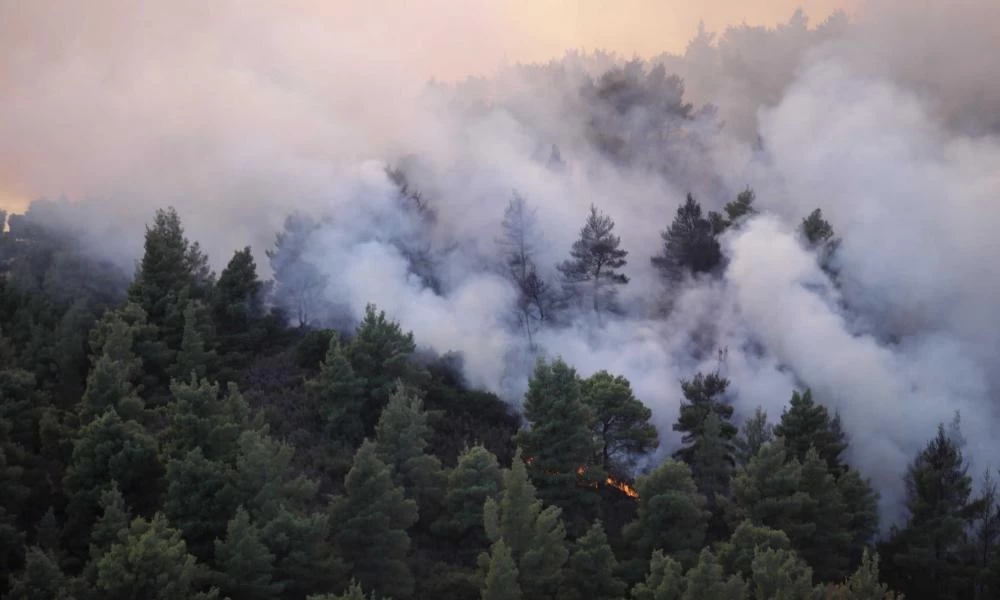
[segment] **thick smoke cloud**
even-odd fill
[[[251,243],[260,261],[287,213],[298,210],[321,220],[302,258],[328,278],[324,296],[342,317],[359,318],[370,301],[385,310],[433,351],[461,353],[466,380],[518,402],[535,357],[511,320],[516,293],[497,267],[497,243],[505,204],[515,188],[537,212],[537,262],[546,276],[565,258],[591,203],[610,213],[629,253],[622,316],[599,323],[585,315],[539,332],[536,340],[543,356],[561,355],[585,376],[603,368],[629,377],[638,396],[652,408],[667,454],[678,441],[671,429],[681,398],[678,382],[700,370],[719,369],[732,380],[738,418],[762,406],[776,419],[794,389],[811,386],[819,399],[839,412],[852,439],[851,459],[881,489],[886,517],[898,517],[904,469],[936,428],[958,411],[976,473],[1000,450],[992,438],[1000,380],[1000,327],[995,319],[1000,277],[992,266],[1000,223],[1000,87],[989,72],[989,57],[1000,55],[1000,6],[992,0],[912,3],[899,0],[871,0],[851,22],[840,16],[811,28],[799,14],[775,30],[742,26],[694,40],[685,53],[625,68],[620,89],[601,81],[601,74],[626,62],[611,54],[572,54],[552,64],[510,67],[458,85],[426,85],[400,45],[398,22],[381,22],[345,7],[337,36],[309,22],[315,7],[277,14],[263,3],[172,3],[171,9],[107,1],[107,18],[88,20],[87,8],[24,6],[0,31],[18,49],[0,59],[6,77],[0,99],[0,161],[56,196],[64,191],[92,199],[64,206],[34,205],[38,219],[82,227],[126,265],[138,255],[143,223],[157,206],[176,204],[192,238],[202,240],[219,266],[234,248]],[[725,272],[666,288],[648,263],[686,191],[716,210],[750,184],[763,214],[724,236]],[[802,218],[819,206],[840,236],[836,286],[794,232]],[[470,40],[490,34],[490,16],[442,1]],[[649,73],[657,63],[684,78],[690,111],[662,101],[674,84]],[[398,165],[430,211],[413,212],[383,169]],[[413,264],[415,247],[428,258],[420,269]],[[112,226],[126,233],[106,245]]]

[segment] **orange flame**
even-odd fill
[[[616,489],[633,499],[639,499],[639,494],[629,483],[608,476],[605,481],[605,485]],[[582,477],[588,468],[584,465],[577,468],[576,471],[577,475]],[[530,465],[534,463],[534,457],[525,457],[526,464]],[[591,487],[595,488],[599,485],[595,482],[588,484]]]

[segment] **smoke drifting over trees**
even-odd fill
[[[109,1],[68,6],[57,20],[51,7],[2,8],[0,31],[0,152],[10,172],[72,201],[35,201],[21,219],[80,240],[78,252],[131,270],[142,254],[142,226],[159,206],[176,206],[187,231],[219,269],[234,249],[250,246],[262,274],[273,280],[270,298],[295,324],[348,330],[365,318],[370,303],[411,332],[423,352],[460,355],[464,382],[520,406],[537,358],[560,358],[586,379],[603,370],[627,378],[635,397],[650,408],[661,443],[640,468],[654,468],[682,445],[672,426],[685,399],[679,381],[716,370],[732,382],[724,397],[736,427],[760,408],[777,418],[794,391],[808,388],[839,420],[851,443],[843,458],[878,487],[884,524],[902,521],[906,513],[905,471],[942,424],[960,412],[965,455],[977,473],[996,464],[1000,359],[1000,272],[992,265],[1000,250],[1000,88],[993,57],[1000,56],[1000,6],[993,0],[914,3],[897,0],[871,0],[851,20],[841,14],[812,25],[799,12],[777,28],[737,27],[719,33],[701,31],[683,54],[632,60],[604,53],[572,54],[546,64],[514,65],[456,83],[425,83],[392,58],[405,52],[406,40],[371,40],[342,23],[331,31],[261,3],[175,3],[141,7]],[[520,551],[496,545],[490,564],[491,582],[509,576]],[[837,241],[820,244],[800,226],[818,207]],[[181,310],[175,334],[194,332],[196,318]],[[732,204],[748,187],[753,190],[752,212]],[[59,23],[82,22],[75,38]],[[133,535],[160,531],[154,520]]]

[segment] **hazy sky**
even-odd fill
[[[268,63],[287,50],[287,42],[268,47],[268,39],[293,40],[296,56],[311,58],[309,65],[290,67],[299,76],[351,80],[342,70],[384,72],[448,79],[490,71],[502,61],[531,62],[560,57],[567,49],[608,49],[622,54],[647,56],[666,51],[681,52],[702,19],[711,32],[742,22],[771,25],[786,20],[800,5],[815,23],[840,7],[852,12],[859,0],[425,0],[419,1],[383,0],[287,0],[278,10],[273,3],[240,2],[148,4],[143,7],[121,0],[81,3],[53,0],[30,3],[19,0],[0,0],[0,123],[8,119],[8,127],[0,126],[0,171],[0,208],[22,210],[28,199],[43,194],[72,196],[87,192],[70,177],[59,176],[60,140],[50,138],[43,153],[27,155],[21,138],[34,137],[38,126],[9,122],[20,119],[5,101],[27,95],[55,110],[60,104],[77,118],[68,118],[60,136],[86,135],[73,125],[116,127],[108,112],[146,110],[116,91],[124,80],[143,81],[165,60],[195,69],[206,60],[221,60],[214,44],[241,55],[233,60],[269,69]],[[80,73],[79,65],[110,79],[102,100],[99,80],[90,84],[102,108],[87,118],[88,104],[78,105],[61,88],[74,89],[64,81],[67,73]],[[295,28],[313,28],[300,38]],[[353,108],[342,106],[332,110],[349,111]]]

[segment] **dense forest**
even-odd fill
[[[262,282],[249,247],[238,251],[217,276],[198,243],[187,240],[176,210],[159,210],[145,232],[144,252],[131,281],[111,264],[85,257],[74,242],[23,216],[10,215],[0,246],[0,359],[0,528],[5,598],[352,598],[636,598],[897,598],[995,598],[1000,565],[1000,500],[989,478],[975,496],[956,427],[941,427],[905,473],[907,522],[880,535],[876,491],[845,459],[850,433],[808,388],[795,393],[780,416],[760,411],[738,426],[726,397],[734,384],[719,372],[696,373],[680,383],[684,399],[673,427],[684,442],[672,455],[651,461],[660,436],[626,378],[603,370],[584,378],[561,358],[536,362],[519,414],[495,395],[466,386],[460,372],[461,356],[421,353],[413,336],[373,305],[353,328],[321,328],[283,308],[307,296],[315,284],[287,266],[298,224],[291,218],[268,255],[275,278]],[[553,286],[538,277],[524,230],[529,212],[522,197],[513,197],[500,230],[509,276],[520,292],[516,316],[526,335],[577,310],[614,313],[626,255],[611,218],[593,206]],[[719,234],[755,218],[754,193],[747,189],[720,213],[705,213],[691,196],[663,233],[662,252],[647,259],[668,278],[720,268]],[[800,223],[801,243],[837,252],[834,231],[818,209]],[[401,184],[399,202],[414,199]]]
[[[838,13],[812,27],[801,10],[774,28],[742,24],[715,34],[701,28],[682,53],[630,59],[606,51],[574,52],[546,63],[506,64],[489,74],[446,83],[416,72],[420,41],[474,55],[474,36],[497,48],[523,42],[455,0],[350,11],[347,3],[141,3],[96,0],[0,9],[0,204],[17,199],[18,214],[0,211],[0,598],[43,600],[418,600],[974,599],[1000,598],[1000,497],[996,479],[1000,386],[999,239],[1000,89],[988,56],[1000,55],[1000,5],[994,0],[866,1],[856,17]]]

